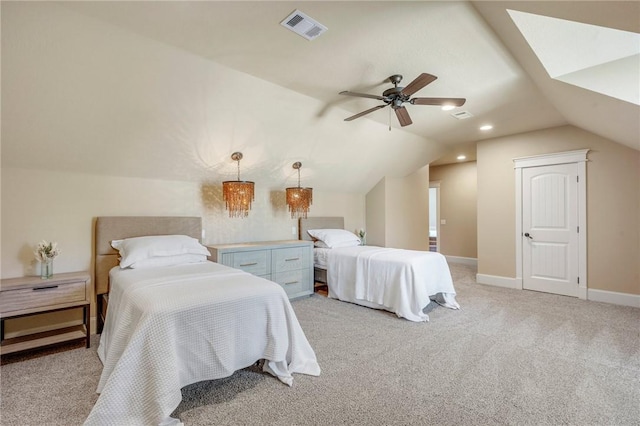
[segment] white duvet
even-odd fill
[[[320,367],[283,289],[276,283],[212,262],[151,269],[112,269],[110,276],[111,287],[107,317],[97,352],[104,366],[97,390],[100,395],[85,424],[90,425],[150,425],[180,423],[168,416],[181,402],[181,388],[192,383],[226,377],[265,358],[264,369],[288,385],[292,385],[292,373],[320,375]]]
[[[315,247],[313,250],[314,254],[314,267],[325,269],[327,268],[328,257],[329,253],[332,249],[328,248],[319,248]]]
[[[445,257],[439,253],[368,246],[357,246],[345,248],[336,248],[328,250],[327,263],[327,283],[329,291],[329,297],[373,308],[386,310],[412,321],[428,321],[430,317],[422,310],[433,300],[450,309],[460,309],[456,301],[452,278]]]

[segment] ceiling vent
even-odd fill
[[[296,10],[281,22],[281,25],[287,28],[308,40],[313,40],[326,31],[328,28],[298,10]]]
[[[466,111],[461,111],[453,113],[450,115],[457,119],[465,119],[473,117],[474,116],[470,113]]]

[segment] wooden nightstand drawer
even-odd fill
[[[86,300],[87,298],[85,291],[85,282],[64,283],[60,284],[53,282],[47,282],[47,280],[42,280],[42,282],[30,288],[26,288],[7,291],[2,291],[0,299],[0,312],[4,313],[26,309],[48,306]]]
[[[308,259],[308,247],[294,247],[290,248],[275,249],[272,253],[272,272],[280,273],[279,272],[298,270],[307,267]]]
[[[270,272],[270,252],[263,250],[257,251],[237,252],[230,255],[231,261],[227,263],[227,255],[223,255],[223,263],[227,265],[250,273],[256,275],[268,275]]]

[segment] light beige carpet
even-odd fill
[[[183,401],[174,414],[188,425],[454,425],[640,425],[640,310],[547,294],[476,285],[473,268],[452,264],[451,268],[462,311],[455,311],[429,305],[429,323],[412,323],[387,313],[336,301],[317,295],[292,303],[323,370],[319,377],[296,375],[291,388],[252,367],[238,372],[229,378],[195,384],[183,389]],[[1,394],[0,425],[79,425],[84,421],[96,399],[95,389],[102,366],[96,355],[97,335],[91,349],[81,348],[0,366]]]

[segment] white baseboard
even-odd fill
[[[484,284],[514,289],[520,289],[516,279],[507,277],[497,276],[482,274],[476,274],[476,282],[480,284]]]
[[[477,268],[477,259],[475,258],[452,256],[445,255],[445,257],[449,263],[454,263],[463,264],[475,267]]]
[[[607,303],[625,306],[640,308],[640,295],[629,294],[595,289],[580,289],[580,299],[585,299],[590,301]],[[480,284],[484,284],[513,289],[522,289],[522,285],[517,278],[513,278],[481,274],[476,274],[476,282]],[[582,291],[587,295],[582,298]]]
[[[587,299],[591,301],[608,303],[625,306],[640,308],[640,295],[629,294],[595,289],[587,289]]]

